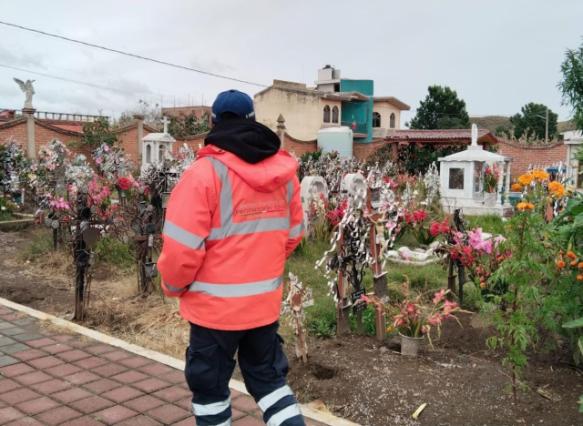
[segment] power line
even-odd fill
[[[10,27],[27,31],[50,37],[55,38],[82,45],[106,51],[111,53],[115,53],[142,60],[148,61],[162,65],[164,65],[209,76],[233,81],[260,87],[265,87],[267,85],[250,81],[224,75],[206,71],[157,59],[148,57],[133,53],[119,50],[100,45],[71,38],[20,25],[2,21],[0,21],[0,24]]]
[[[78,80],[62,77],[57,76],[45,73],[12,66],[0,63],[0,68],[4,68],[28,73],[62,81],[73,83],[90,87],[109,91],[117,93],[125,93],[130,95],[134,95],[137,93],[156,95],[155,93],[145,92],[132,92],[122,89],[109,87],[93,83]]]

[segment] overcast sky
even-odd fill
[[[98,2],[28,0],[24,2],[2,2],[0,20],[18,24],[209,71],[267,84],[276,78],[313,84],[318,68],[329,63],[341,69],[344,78],[366,78],[375,80],[375,95],[395,96],[412,106],[404,121],[410,119],[431,84],[450,85],[466,102],[469,115],[513,115],[527,102],[542,102],[558,113],[562,120],[570,117],[570,109],[563,105],[556,86],[560,78],[560,67],[566,48],[576,48],[583,40],[583,0],[419,0],[415,1],[285,0],[190,0],[156,1],[102,0]],[[116,115],[125,110],[136,110],[139,98],[166,106],[210,103],[221,89],[238,88],[254,95],[260,88],[205,76],[53,39],[0,25],[0,66],[10,66],[107,87],[113,90],[80,85],[0,67],[0,108],[22,108],[24,97],[11,77],[36,79],[34,105],[38,110]]]

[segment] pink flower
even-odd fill
[[[453,302],[446,300],[444,304],[443,310],[443,314],[445,318],[446,318],[451,315],[451,313],[458,309],[458,304],[455,302]]]
[[[446,291],[446,289],[442,289],[440,290],[434,294],[433,303],[433,304],[437,304],[441,302],[445,297]]]
[[[417,306],[413,303],[407,303],[406,308],[407,315],[408,314],[413,315],[417,314]]]
[[[435,326],[440,325],[442,322],[442,316],[438,313],[433,314],[435,315],[430,316],[427,320],[428,323]]]

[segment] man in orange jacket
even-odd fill
[[[190,343],[186,353],[186,380],[193,394],[192,405],[198,426],[231,425],[231,404],[228,384],[234,369],[236,352],[246,386],[257,402],[266,424],[292,426],[305,424],[293,392],[286,383],[288,364],[277,330],[282,297],[282,277],[286,260],[303,238],[303,215],[296,172],[298,164],[288,153],[280,149],[280,140],[271,130],[255,121],[252,99],[247,95],[234,89],[219,94],[212,107],[214,125],[194,163],[184,174],[172,192],[168,205],[163,233],[164,243],[158,266],[162,279],[162,289],[167,296],[180,298],[180,313],[191,324]]]

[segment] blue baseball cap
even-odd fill
[[[212,104],[212,119],[214,123],[220,122],[222,113],[231,113],[241,118],[250,119],[254,119],[255,115],[254,110],[253,101],[249,95],[237,90],[232,89],[220,93]]]

